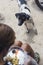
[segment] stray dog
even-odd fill
[[[38,65],[38,62],[37,61],[36,62],[33,56],[34,56],[34,52],[33,49],[31,48],[31,46],[26,43],[21,45],[22,42],[21,41],[17,41],[17,42],[16,41],[12,48],[10,48],[10,50],[8,51],[7,55],[3,58],[5,62],[5,64],[4,65]],[[37,59],[38,61],[39,59]],[[30,52],[32,52],[30,53]],[[15,44],[16,44],[16,45]],[[20,44],[20,45],[19,44]],[[21,46],[20,46],[21,45]],[[38,54],[37,54],[38,55]]]
[[[20,13],[16,13],[15,15],[18,19],[19,21],[18,25],[21,26],[24,22],[28,32],[31,30],[28,28],[28,24],[31,23],[32,23],[34,30],[35,30],[33,19],[32,19],[30,10],[28,6],[26,1],[24,0],[17,0],[18,2],[19,7],[20,9]]]

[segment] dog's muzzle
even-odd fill
[[[19,20],[18,25],[21,26],[24,22],[25,21]]]

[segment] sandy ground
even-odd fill
[[[28,0],[28,4],[31,10],[31,13],[35,24],[36,30],[37,28],[38,35],[35,35],[33,31],[32,31],[28,34],[27,35],[26,30],[24,24],[20,27],[18,25],[18,21],[15,16],[15,13],[19,11],[18,4],[16,0],[0,0],[0,15],[1,13],[4,18],[4,20],[0,20],[0,23],[4,23],[8,25],[13,28],[16,34],[16,40],[21,40],[23,43],[26,42],[30,44],[35,52],[37,51],[40,55],[41,61],[40,59],[40,64],[38,65],[43,65],[43,13],[37,6],[34,1],[35,0]]]

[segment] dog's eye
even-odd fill
[[[12,53],[15,53],[17,51],[13,50]]]
[[[27,19],[25,18],[27,17],[23,17],[23,20]]]

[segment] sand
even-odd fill
[[[28,4],[30,8],[31,12],[35,25],[36,29],[37,29],[37,33],[38,33],[36,36],[32,30],[29,34],[27,32],[26,34],[26,29],[24,23],[22,26],[18,26],[18,21],[16,17],[15,18],[15,13],[19,12],[19,9],[18,4],[16,0],[0,0],[0,14],[2,15],[2,19],[0,19],[0,23],[3,23],[9,25],[11,27],[12,27],[16,34],[16,40],[20,40],[24,43],[28,42],[26,43],[30,44],[34,51],[39,53],[40,55],[40,59],[41,57],[39,65],[43,65],[43,11],[40,10],[35,3],[34,0],[28,0]]]

